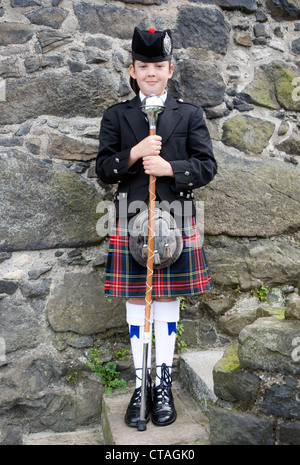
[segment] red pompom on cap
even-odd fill
[[[148,31],[149,33],[154,34],[155,33],[155,29],[152,27],[150,27]]]

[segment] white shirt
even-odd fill
[[[165,103],[167,96],[167,91],[165,91],[163,95],[160,96],[161,100],[162,98],[163,103]],[[139,92],[139,97],[141,101],[142,102],[146,97],[140,90]]]

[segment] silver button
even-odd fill
[[[180,194],[181,198],[183,196],[183,192],[180,192],[179,196]]]
[[[119,159],[119,158],[115,158],[115,160],[118,164],[120,160]]]
[[[188,184],[189,187],[192,187],[193,185],[192,181],[191,183]]]
[[[118,170],[116,169],[113,170],[114,174],[118,174]]]
[[[184,176],[189,176],[190,174],[189,170],[188,172],[187,170],[184,174],[186,175]]]

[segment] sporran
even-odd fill
[[[183,245],[182,236],[174,218],[169,212],[156,208],[155,211],[155,232],[153,258],[153,267],[157,269],[167,267],[174,263],[179,257],[182,251]],[[147,267],[148,245],[148,210],[144,210],[131,219],[129,223],[129,249],[134,259],[143,266]]]

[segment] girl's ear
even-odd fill
[[[175,70],[174,66],[172,63],[170,66],[170,77],[172,77]]]
[[[130,75],[133,79],[136,79],[135,71],[134,66],[132,63],[129,67],[129,71]]]

